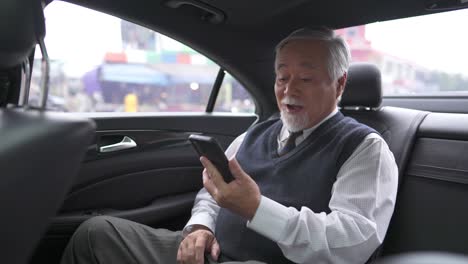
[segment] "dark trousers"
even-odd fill
[[[179,245],[183,238],[180,231],[174,232],[163,229],[156,229],[134,222],[123,219],[107,216],[98,216],[85,221],[76,231],[70,240],[64,252],[61,262],[63,264],[102,264],[107,263],[111,264],[130,263],[171,264],[177,262],[177,253]],[[249,263],[247,264],[262,263],[257,261],[239,262],[223,262],[222,257],[219,263]],[[218,263],[207,257],[204,264],[214,264]]]

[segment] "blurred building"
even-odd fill
[[[430,80],[430,71],[416,63],[372,48],[371,42],[366,39],[366,25],[336,30],[336,33],[342,36],[350,46],[352,59],[353,62],[370,62],[375,64],[380,68],[382,75],[382,83],[385,88],[384,92],[388,95],[395,94],[410,94],[423,92],[429,92],[437,90],[437,87],[431,87]]]

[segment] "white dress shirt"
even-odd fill
[[[398,181],[398,171],[394,158],[385,141],[378,134],[370,133],[360,144],[342,166],[339,171],[332,189],[332,194],[329,206],[331,213],[316,213],[304,206],[299,210],[293,207],[287,207],[266,197],[262,196],[259,206],[253,218],[247,223],[247,227],[277,243],[281,249],[285,257],[296,263],[365,263],[372,253],[382,242],[386,233],[394,208],[396,197]],[[186,234],[192,225],[204,225],[214,232],[218,213],[220,208],[204,187],[196,196],[191,218],[184,229]],[[226,151],[226,155],[229,159],[234,157],[244,138],[245,133],[235,139]],[[313,130],[323,122],[337,113],[337,109],[319,124],[309,129],[304,130],[303,134],[296,139],[296,145],[309,136]],[[278,138],[279,148],[283,147],[290,133],[283,127]]]

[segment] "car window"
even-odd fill
[[[54,1],[45,8],[45,12],[47,32],[45,40],[50,59],[50,89],[47,108],[52,110],[74,112],[182,112],[205,111],[217,74],[221,68],[211,60],[187,46],[161,34],[127,21],[89,9],[60,1]],[[253,101],[243,86],[230,75],[225,77],[215,111],[232,112],[255,112]],[[38,48],[36,50],[31,85],[29,104],[38,106],[40,97],[39,84],[41,75],[40,66],[41,55]]]
[[[381,70],[384,96],[397,96],[420,95],[436,96],[445,95],[468,95],[468,34],[465,33],[468,22],[468,9],[455,11],[370,24],[337,30],[336,32],[344,37],[350,45],[353,62],[371,62],[377,65]]]
[[[214,109],[214,112],[221,112],[244,113],[253,113],[255,110],[255,106],[249,94],[246,90],[241,88],[242,86],[234,77],[227,73],[225,77],[217,98]]]

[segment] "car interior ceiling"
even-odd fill
[[[400,174],[400,186],[396,208],[387,237],[381,251],[384,256],[405,252],[433,250],[468,254],[467,248],[468,240],[466,225],[468,218],[468,204],[459,202],[468,200],[467,176],[468,168],[466,161],[468,154],[468,114],[437,113],[381,106],[380,72],[373,65],[362,64],[351,67],[349,81],[341,105],[344,113],[376,129],[388,143],[395,156]],[[427,9],[428,2],[420,0],[404,1],[374,1],[370,0],[352,1],[337,0],[320,2],[304,0],[287,1],[275,0],[262,0],[249,3],[244,1],[204,1],[201,9],[192,5],[171,6],[168,1],[86,0],[75,0],[70,2],[108,13],[149,27],[187,44],[211,58],[242,81],[258,102],[257,114],[264,120],[277,111],[271,84],[274,78],[273,65],[275,44],[294,29],[309,25],[324,25],[334,28],[339,28],[379,21],[422,15],[442,11]],[[37,165],[39,169],[47,172],[53,179],[38,182],[34,188],[22,191],[36,193],[43,184],[61,178],[56,185],[56,196],[48,198],[49,206],[40,216],[42,220],[30,234],[37,234],[24,254],[28,255],[44,230],[48,219],[58,207],[68,188],[94,132],[94,123],[90,120],[70,118],[58,115],[38,115],[33,111],[2,108],[0,118],[2,140],[7,136],[13,138],[15,132],[23,128],[28,136],[27,141],[20,141],[13,151],[0,144],[0,163],[3,171],[18,175],[19,165],[35,160],[27,153],[38,154],[30,148],[55,150],[50,148],[50,131],[54,132],[53,145],[57,148],[44,163]],[[15,32],[11,33],[11,39],[26,40],[26,45],[17,45],[12,42],[0,42],[23,48],[12,58],[12,48],[0,46],[0,61],[9,62],[0,65],[1,73],[8,78],[16,89],[8,94],[9,101],[18,101],[22,64],[30,53],[35,39],[30,38],[34,29],[25,28],[25,39]],[[50,171],[54,162],[65,151],[70,156],[69,163],[64,163]],[[206,16],[206,8],[215,13],[220,12],[223,22],[209,22],[211,15]],[[11,161],[11,157],[21,157],[22,164]],[[11,255],[12,263],[24,263],[24,259],[18,260]],[[17,248],[9,251],[17,256],[22,253]],[[41,126],[49,133],[36,133]],[[14,227],[11,221],[0,226]],[[3,38],[7,30],[1,27]],[[56,139],[62,139],[64,144],[58,144]],[[401,260],[390,263],[409,263]],[[9,219],[21,219],[21,215]],[[234,39],[237,46],[232,45]]]

